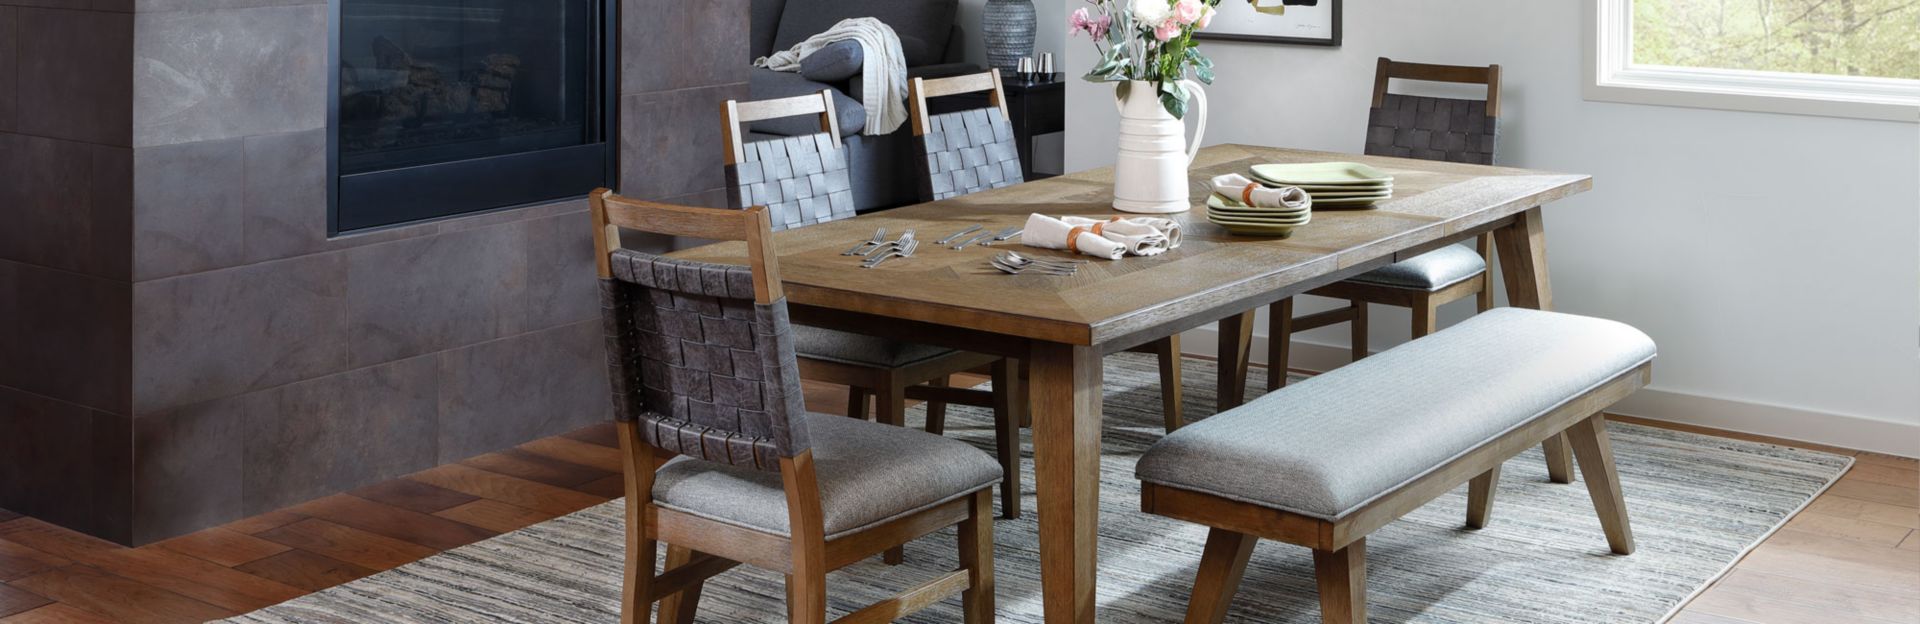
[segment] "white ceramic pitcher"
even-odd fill
[[[1115,166],[1114,209],[1137,213],[1175,213],[1190,210],[1188,168],[1201,143],[1207,121],[1207,99],[1200,85],[1190,80],[1180,80],[1190,97],[1188,115],[1197,115],[1197,124],[1191,142],[1186,140],[1184,123],[1164,109],[1154,83],[1146,81],[1131,81],[1123,88],[1116,88],[1115,99],[1121,115],[1118,136],[1118,150]]]

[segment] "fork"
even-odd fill
[[[842,253],[841,255],[846,256],[861,255],[862,251],[870,247],[876,247],[882,244],[885,239],[886,227],[877,228],[871,239],[862,242]]]
[[[1010,274],[1019,274],[1030,271],[1041,274],[1056,276],[1072,276],[1076,274],[1075,270],[1036,264],[1018,265],[1008,263],[998,257],[989,258],[989,262],[993,267]]]
[[[905,238],[906,242],[902,245],[885,253],[862,262],[862,268],[874,268],[890,258],[913,256],[920,242],[910,237]]]
[[[902,234],[900,238],[896,240],[884,242],[869,250],[861,254],[855,254],[871,258],[884,252],[899,249],[909,242],[915,241],[915,229],[907,229]]]
[[[1089,261],[1081,260],[1057,259],[1033,257],[1028,257],[1010,250],[1002,250],[1000,257],[1015,265],[1036,264],[1075,269],[1080,265],[1087,264]]]

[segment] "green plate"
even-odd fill
[[[1311,213],[1307,212],[1291,214],[1265,214],[1236,211],[1221,208],[1209,207],[1207,215],[1210,219],[1223,219],[1243,222],[1258,223],[1286,223],[1305,222],[1311,218]]]
[[[1324,162],[1320,163],[1283,163],[1254,165],[1251,169],[1253,174],[1262,180],[1289,185],[1374,185],[1393,182],[1393,178],[1384,172],[1364,164],[1349,162]]]
[[[1386,199],[1392,196],[1391,190],[1383,191],[1306,191],[1311,199],[1316,202],[1335,199],[1360,199],[1364,198],[1379,199]]]
[[[1255,174],[1252,179],[1266,186],[1271,187],[1293,186],[1309,192],[1337,192],[1390,191],[1393,187],[1392,182],[1387,182],[1364,184],[1290,184],[1266,179]]]
[[[1244,236],[1270,237],[1285,238],[1292,234],[1297,225],[1267,226],[1255,226],[1220,223],[1218,225],[1233,234]]]
[[[1391,197],[1383,197],[1381,198],[1320,199],[1315,199],[1313,205],[1317,208],[1331,208],[1365,206],[1370,206],[1378,202],[1387,199]]]

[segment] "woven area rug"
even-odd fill
[[[1639,550],[1631,556],[1611,556],[1583,484],[1549,484],[1538,448],[1505,464],[1491,524],[1481,531],[1464,531],[1464,486],[1369,537],[1369,605],[1374,622],[1660,622],[1848,469],[1849,457],[1612,422],[1609,428]],[[332,622],[611,622],[617,620],[623,543],[619,500],[229,620],[253,623]],[[1122,355],[1107,358],[1098,613],[1101,622],[1180,622],[1206,534],[1204,528],[1142,514],[1132,470],[1138,455],[1161,435],[1157,378],[1150,356]],[[1309,550],[1263,541],[1255,553],[1228,619],[1243,622],[1319,622]],[[830,615],[841,615],[938,575],[954,566],[957,545],[950,529],[907,545],[907,564],[890,568],[874,558],[829,576]],[[1041,622],[1030,438],[1026,438],[1027,513],[1021,520],[995,522],[998,611],[1002,622]],[[698,621],[716,623],[784,622],[782,576],[741,566],[706,583]],[[992,426],[985,410],[951,407],[947,434],[992,450]],[[1189,418],[1212,414],[1213,364],[1191,359],[1186,364]],[[957,600],[915,614],[911,622],[958,622]]]

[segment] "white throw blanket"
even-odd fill
[[[1170,219],[1147,217],[1099,219],[1071,216],[1056,218],[1036,213],[1030,216],[1021,237],[1023,244],[1046,249],[1063,249],[1107,259],[1117,259],[1125,255],[1152,256],[1179,246],[1182,232],[1178,223]]]
[[[755,61],[756,66],[784,72],[799,72],[801,60],[830,43],[843,40],[855,40],[863,49],[861,100],[867,115],[863,135],[883,135],[892,133],[908,119],[905,103],[908,85],[904,56],[898,36],[888,25],[873,17],[844,19],[825,31],[808,38],[792,48]]]

